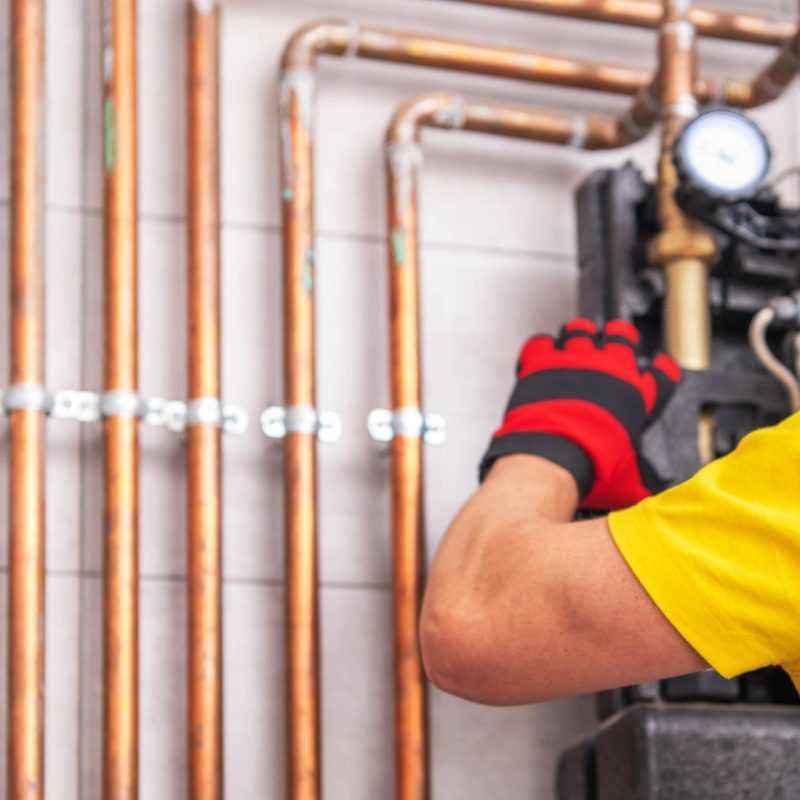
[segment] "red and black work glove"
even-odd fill
[[[651,466],[639,455],[641,436],[647,425],[659,414],[681,379],[681,370],[671,357],[658,354],[646,368],[640,370],[635,350],[640,337],[634,325],[622,320],[609,321],[602,332],[588,319],[576,319],[566,323],[557,339],[545,334],[533,337],[523,346],[517,366],[517,383],[510,399],[502,426],[496,431],[480,466],[481,481],[497,459],[514,454],[535,454],[566,468],[575,478],[581,498],[580,508],[610,510],[627,507],[663,488]]]

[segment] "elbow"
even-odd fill
[[[535,623],[529,618],[524,631],[518,629],[505,602],[494,607],[489,597],[472,598],[460,588],[451,597],[441,598],[435,591],[426,594],[420,621],[420,644],[423,663],[428,679],[439,690],[473,702],[493,706],[519,705],[543,702],[574,693],[565,688],[570,669],[568,650],[554,645],[559,639],[558,629],[549,623],[548,603],[543,601]]]
[[[492,644],[486,628],[485,615],[467,603],[461,602],[444,607],[429,595],[424,602],[420,623],[420,642],[423,665],[429,681],[439,690],[471,701],[488,705],[506,705],[509,701],[503,686],[503,674],[496,669],[496,658],[491,655]]]

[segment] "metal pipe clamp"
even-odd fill
[[[49,414],[53,401],[52,395],[41,384],[28,383],[12,384],[5,390],[0,392],[0,410],[6,414],[20,410],[38,410]]]
[[[285,406],[271,406],[265,409],[261,416],[261,426],[264,433],[270,439],[282,439],[291,433],[301,433],[314,435],[322,442],[335,442],[341,437],[342,423],[338,414],[330,411],[320,411],[309,405]]]
[[[444,417],[435,413],[425,414],[419,409],[414,407],[405,407],[394,411],[386,409],[376,409],[370,412],[367,423],[369,434],[372,439],[379,442],[390,442],[397,436],[412,438],[422,438],[425,443],[431,445],[438,445],[443,443],[446,437],[446,423]]]

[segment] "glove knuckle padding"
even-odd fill
[[[497,458],[516,453],[539,455],[561,465],[573,474],[581,492],[583,507],[610,509],[632,504],[650,493],[647,487],[655,473],[642,460],[638,452],[642,433],[649,419],[661,409],[677,384],[681,373],[674,361],[663,355],[644,371],[639,370],[635,350],[639,336],[634,326],[622,320],[609,321],[600,332],[591,320],[577,319],[565,324],[557,340],[545,335],[531,337],[523,348],[518,363],[518,380],[508,404],[503,424],[496,432],[481,465],[482,478]]]
[[[607,322],[604,328],[605,333],[607,337],[620,337],[626,340],[632,345],[638,344],[640,337],[637,329],[629,322],[617,319]]]
[[[562,339],[562,348],[564,352],[593,356],[598,352],[597,344],[593,335],[587,332],[580,331],[566,333]]]

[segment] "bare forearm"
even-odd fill
[[[437,595],[457,591],[458,596],[445,597],[447,604],[456,603],[468,592],[473,597],[481,597],[492,590],[495,573],[503,575],[502,561],[519,559],[515,544],[519,536],[527,537],[569,522],[574,516],[578,498],[575,482],[567,471],[541,458],[527,455],[514,455],[498,461],[484,482],[457,515],[446,532],[428,581],[427,599],[431,605],[443,599]]]
[[[564,469],[536,456],[514,455],[498,461],[478,491],[470,498],[447,530],[430,573],[422,617],[422,641],[428,671],[434,681],[447,690],[477,699],[517,700],[513,687],[505,688],[507,672],[484,663],[486,653],[509,659],[522,639],[514,634],[515,621],[532,613],[542,615],[542,627],[553,610],[545,611],[529,591],[523,598],[519,589],[549,584],[548,595],[555,602],[560,593],[558,569],[548,569],[545,553],[558,528],[566,527],[574,515],[578,499],[575,481]],[[532,563],[528,556],[533,550],[543,556]],[[530,621],[522,618],[523,628]]]
[[[444,690],[481,702],[503,704],[530,702],[701,669],[705,665],[657,609],[628,568],[611,539],[605,518],[572,524],[577,501],[575,484],[568,472],[539,458],[519,455],[498,461],[487,479],[451,524],[432,568],[422,616],[423,653],[430,678]]]

